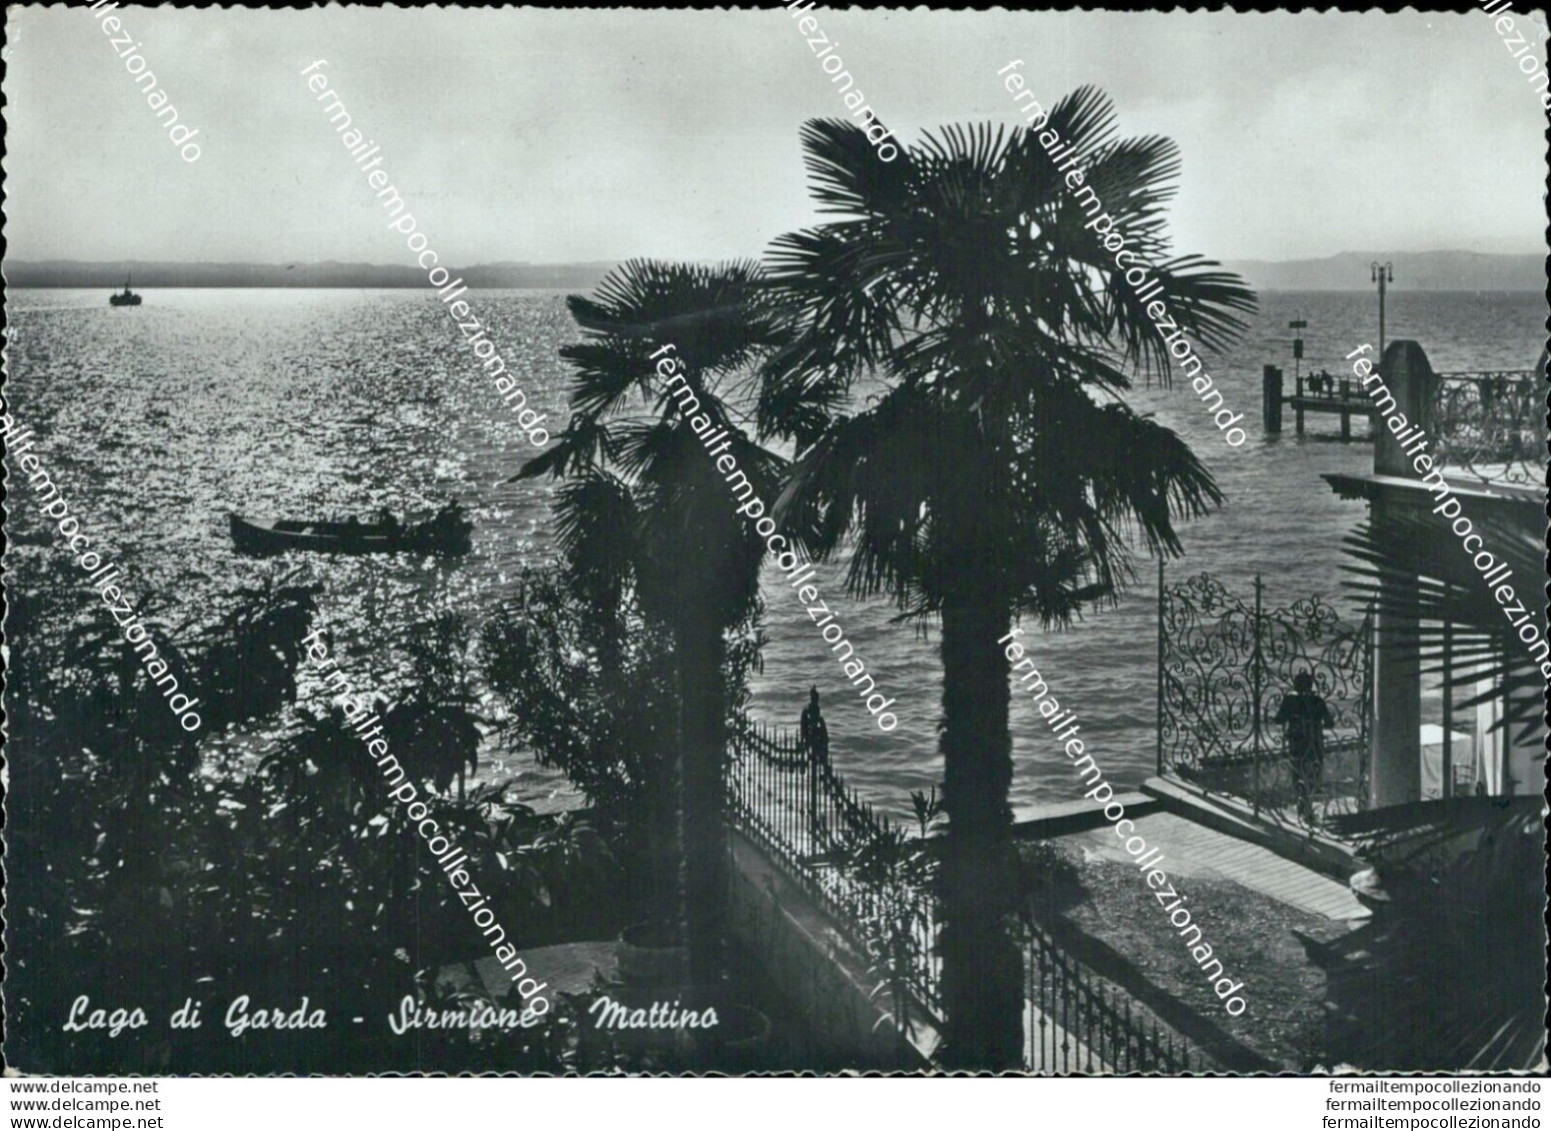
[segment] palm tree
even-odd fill
[[[1128,540],[1136,534],[1152,553],[1178,554],[1175,517],[1199,515],[1221,500],[1213,478],[1179,437],[1124,404],[1130,369],[1169,377],[1163,340],[1032,131],[956,125],[927,135],[897,162],[879,163],[861,131],[846,122],[814,121],[802,130],[812,194],[831,221],[778,239],[769,255],[773,299],[789,321],[789,341],[764,368],[759,413],[761,433],[796,440],[798,461],[777,509],[818,508],[820,553],[854,542],[846,583],[856,596],[890,595],[907,616],[940,618],[944,688],[940,732],[949,825],[941,875],[945,1063],[953,1067],[1014,1068],[1021,1059],[1021,954],[1012,936],[1016,885],[1010,809],[1009,657],[1002,644],[1014,616],[1033,615],[1046,627],[1068,624],[1085,605],[1114,598],[1133,574]],[[1195,257],[1170,258],[1160,210],[1178,170],[1177,149],[1165,138],[1117,140],[1108,97],[1084,87],[1053,108],[1049,125],[1068,143],[1139,261],[1154,264],[1171,316],[1203,344],[1219,348],[1244,326],[1232,312],[1254,310],[1254,297],[1238,279]],[[859,382],[869,406],[853,415],[841,410]]]
[[[700,438],[726,428],[730,455],[761,498],[772,498],[787,464],[746,437],[725,397],[736,394],[738,376],[773,345],[773,325],[758,303],[759,267],[751,262],[709,267],[632,261],[610,272],[591,299],[572,296],[567,303],[586,340],[560,351],[575,370],[570,423],[551,448],[525,465],[519,479],[548,473],[566,479],[557,503],[557,527],[569,577],[578,589],[607,604],[631,589],[644,614],[669,629],[673,642],[679,695],[678,758],[685,922],[691,978],[697,985],[715,984],[721,972],[728,873],[723,772],[727,749],[726,633],[749,622],[758,608],[758,577],[765,545],[735,508],[734,497]],[[683,368],[665,377],[658,362],[679,358]]]

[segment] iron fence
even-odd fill
[[[935,955],[936,913],[930,892],[886,874],[879,879],[878,858],[896,856],[906,841],[899,827],[848,788],[826,758],[813,755],[796,734],[746,720],[734,728],[729,789],[734,817],[744,832],[761,845],[785,873],[831,913],[853,946],[877,965],[879,975],[890,981],[898,978],[915,1002],[895,1001],[901,1029],[908,1027],[910,1008],[923,1008],[941,1018],[940,959]]]
[[[1157,771],[1215,792],[1248,800],[1257,815],[1308,829],[1368,806],[1367,754],[1372,726],[1373,612],[1357,623],[1343,622],[1334,608],[1315,596],[1284,607],[1265,608],[1263,581],[1256,575],[1252,605],[1229,591],[1220,581],[1204,573],[1170,586],[1160,563],[1158,611]],[[1334,720],[1317,775],[1289,758],[1285,736],[1275,724],[1276,707],[1300,671],[1310,673]],[[1298,803],[1298,773],[1309,773],[1310,804]]]
[[[735,823],[798,885],[828,911],[857,953],[868,956],[880,986],[890,987],[898,1027],[908,1032],[911,1010],[921,1010],[941,1023],[941,961],[935,952],[937,925],[935,901],[911,863],[919,863],[927,847],[852,792],[824,757],[815,757],[795,734],[746,720],[734,729],[729,793]],[[1025,955],[1028,1068],[1039,1073],[1159,1071],[1190,1071],[1188,1043],[1063,951],[1045,930],[1030,921]]]
[[[1133,1011],[1131,998],[1096,978],[1057,945],[1050,936],[1034,924],[1031,935],[1026,966],[1029,1049],[1028,1065],[1032,1072],[1057,1075],[1142,1072],[1147,1073],[1178,1074],[1192,1071],[1190,1044],[1150,1016]]]

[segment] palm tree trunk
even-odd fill
[[[943,715],[944,803],[949,819],[942,878],[943,925],[940,938],[946,1029],[943,1061],[950,1068],[1002,1070],[1022,1067],[1023,968],[1021,951],[1012,935],[1016,873],[1009,801],[1012,767],[1010,755],[1008,661],[997,640],[1006,633],[1010,616],[1005,607],[984,601],[948,603],[942,612]]]
[[[684,893],[686,934],[691,980],[698,987],[710,987],[720,982],[725,967],[726,905],[728,886],[728,846],[725,822],[723,765],[726,751],[724,672],[725,646],[721,629],[712,618],[690,614],[691,622],[678,634],[679,672],[681,703],[681,840],[684,850]]]

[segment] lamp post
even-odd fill
[[[1371,264],[1371,281],[1377,283],[1379,299],[1379,343],[1378,358],[1382,361],[1385,345],[1385,305],[1386,283],[1394,280],[1392,261],[1381,264],[1376,261]]]

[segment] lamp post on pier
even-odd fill
[[[1379,341],[1378,358],[1382,361],[1385,345],[1385,305],[1386,283],[1394,280],[1392,261],[1381,264],[1376,261],[1371,264],[1371,281],[1377,283],[1379,299]]]

